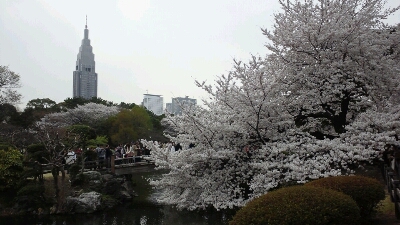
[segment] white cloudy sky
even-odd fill
[[[5,65],[21,75],[22,85],[20,91],[23,97],[20,107],[23,108],[29,100],[37,98],[49,98],[59,103],[72,95],[72,76],[78,51],[83,35],[86,14],[88,17],[89,37],[94,50],[98,78],[98,97],[118,103],[125,102],[140,104],[144,93],[164,95],[164,103],[171,101],[171,97],[182,97],[187,96],[201,99],[206,94],[194,84],[194,80],[213,82],[218,75],[225,74],[232,68],[233,59],[248,60],[251,54],[265,55],[268,51],[263,46],[267,39],[262,34],[260,28],[271,28],[273,21],[273,13],[279,10],[277,0],[204,0],[198,1],[176,0],[109,0],[105,1],[93,0],[70,0],[66,1],[44,0],[0,0],[0,65]],[[400,12],[389,18],[388,23],[393,24],[400,22]],[[400,4],[399,0],[388,0],[388,7]]]

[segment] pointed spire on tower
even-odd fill
[[[89,33],[87,26],[87,14],[86,17],[86,22],[84,32],[84,39],[88,39],[88,31]]]

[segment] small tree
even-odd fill
[[[75,148],[81,141],[81,137],[79,133],[74,133],[69,130],[61,128],[56,128],[52,126],[48,126],[44,123],[37,123],[33,131],[37,139],[44,147],[47,152],[48,158],[45,158],[46,163],[41,164],[41,166],[46,167],[50,167],[52,173],[54,184],[55,193],[55,197],[57,201],[56,209],[59,210],[63,202],[62,196],[63,198],[62,191],[60,194],[60,188],[58,184],[59,173],[60,171],[62,175],[61,184],[61,190],[64,191],[65,175],[63,160],[67,155],[69,151]]]

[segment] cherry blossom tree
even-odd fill
[[[84,105],[79,105],[75,108],[71,109],[67,109],[65,112],[53,113],[46,115],[42,120],[42,122],[48,123],[52,124],[56,126],[69,126],[78,124],[91,125],[102,120],[106,119],[111,116],[115,115],[121,110],[116,106],[106,106],[102,104],[88,103]]]
[[[20,75],[12,71],[7,67],[9,66],[0,66],[0,104],[9,103],[9,104],[13,104],[18,103],[22,95],[18,93],[15,89],[21,87],[20,79]]]
[[[286,104],[290,104],[290,110],[297,124],[306,126],[321,138],[325,135],[336,135],[345,132],[345,127],[351,119],[355,118],[358,112],[362,112],[373,104],[380,104],[390,97],[398,87],[399,81],[398,76],[399,72],[398,61],[394,59],[397,54],[389,54],[392,43],[389,37],[390,28],[381,21],[399,8],[384,10],[384,1],[380,0],[347,1],[339,0],[331,1],[321,0],[319,1],[281,1],[283,12],[275,15],[275,25],[273,31],[263,30],[265,35],[271,41],[265,46],[284,63],[284,75],[281,88],[284,92],[289,93]],[[333,131],[320,129],[323,123],[331,127]]]
[[[175,142],[187,146],[194,142],[195,147],[174,152],[153,142],[143,141],[152,151],[157,167],[170,170],[159,179],[151,180],[151,184],[162,191],[157,200],[162,203],[173,204],[180,208],[197,209],[212,206],[218,209],[242,207],[246,202],[271,190],[292,182],[302,183],[322,177],[353,173],[353,169],[362,163],[371,163],[381,155],[387,144],[398,144],[399,111],[392,100],[399,87],[399,71],[398,48],[393,48],[393,41],[399,38],[382,20],[399,8],[384,10],[384,0],[345,0],[291,1],[280,1],[282,12],[275,15],[274,30],[262,30],[269,41],[266,46],[272,52],[264,58],[253,56],[249,63],[235,62],[233,70],[227,75],[220,76],[214,85],[197,82],[209,95],[210,99],[204,102],[205,107],[193,106],[183,108],[182,116],[167,115],[165,120],[177,135],[169,137]]]

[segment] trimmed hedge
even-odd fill
[[[234,225],[301,225],[305,224],[334,225],[358,224],[360,220],[360,212],[354,200],[349,196],[337,191],[323,188],[308,186],[293,186],[291,187],[283,188],[270,192],[251,201],[248,204],[238,211],[229,224]]]
[[[339,176],[335,177],[329,177],[320,179],[307,183],[306,186],[310,186],[327,188],[342,192],[352,197],[355,201],[360,209],[361,218],[371,218],[376,211],[376,207],[380,201],[385,198],[385,194],[383,185],[379,181],[375,179],[362,176]]]

